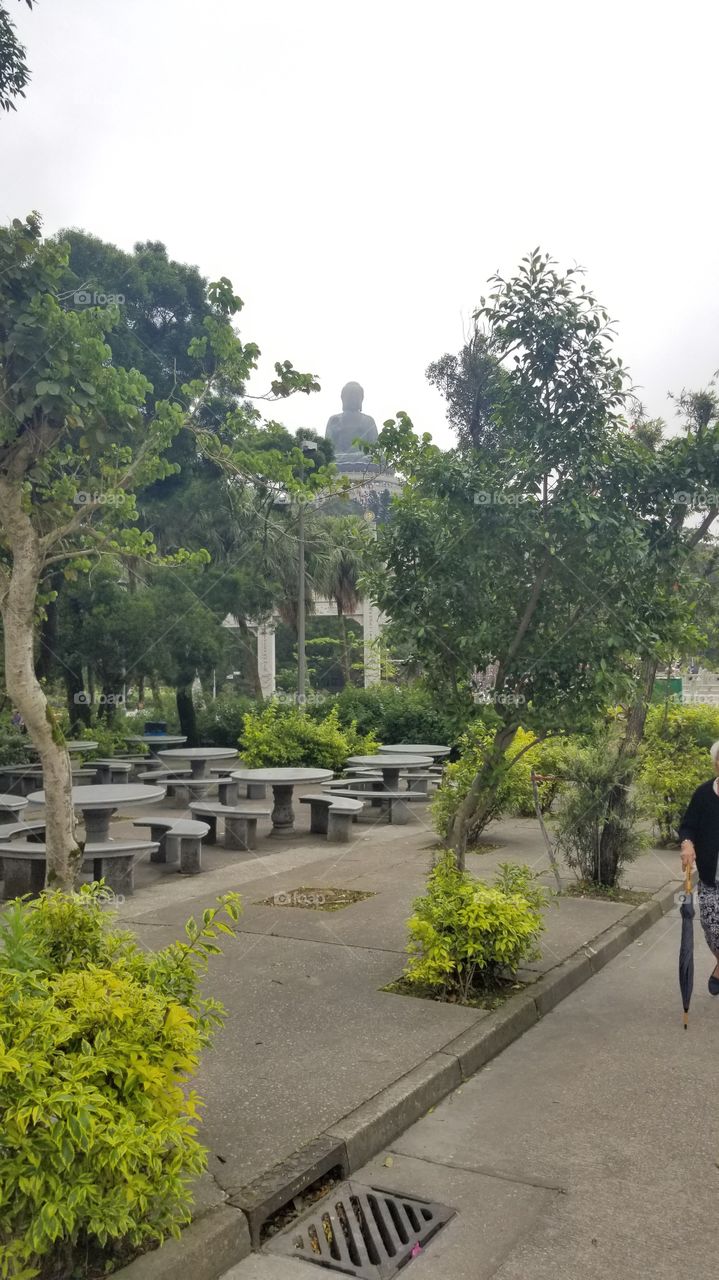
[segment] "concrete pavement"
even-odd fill
[[[672,912],[586,984],[354,1176],[358,1181],[442,1201],[458,1210],[456,1217],[410,1265],[412,1280],[621,1280],[628,1275],[643,1280],[713,1280],[717,1273],[716,1207],[719,1196],[719,1106],[716,1101],[719,1000],[711,1001],[705,986],[712,962],[696,924],[697,977],[688,1033],[683,1032],[677,982],[678,913]],[[307,1263],[257,1253],[230,1270],[224,1280],[317,1280],[318,1269]]]

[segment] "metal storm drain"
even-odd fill
[[[272,1252],[303,1259],[338,1272],[370,1280],[388,1280],[421,1251],[436,1233],[454,1216],[455,1210],[429,1201],[347,1181],[340,1184],[308,1213],[268,1241],[265,1247]]]

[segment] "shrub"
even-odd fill
[[[472,712],[472,704],[467,703],[466,714],[450,711],[438,705],[429,690],[420,683],[405,686],[379,685],[365,689],[345,688],[334,700],[342,725],[355,722],[360,733],[372,734],[382,743],[420,742],[455,745]]]
[[[557,848],[581,880],[611,887],[618,882],[624,865],[635,858],[645,842],[635,827],[639,817],[639,809],[631,785],[631,766],[626,759],[618,760],[615,745],[609,736],[602,735],[589,746],[575,748],[568,753],[566,764],[567,781],[563,790],[557,822]],[[608,818],[610,798],[618,785],[624,789],[624,804],[618,808],[613,807],[611,822],[612,833],[611,848],[602,853],[600,838]]]
[[[408,923],[410,938],[408,949],[410,956],[405,972],[406,981],[437,988],[466,1000],[474,993],[490,990],[502,979],[513,975],[523,961],[536,957],[538,939],[544,927],[542,911],[547,901],[547,891],[536,885],[530,868],[503,864],[495,884],[491,886],[458,869],[454,853],[449,850],[436,865],[429,876],[426,895],[413,902],[413,914]]]
[[[31,743],[26,733],[11,723],[10,715],[4,714],[0,718],[0,765],[4,766],[25,763],[34,758],[30,749]]]
[[[712,776],[713,768],[709,755],[709,748],[719,737],[719,708],[708,706],[684,706],[672,704],[650,706],[646,722],[644,739],[639,753],[638,794],[657,831],[662,843],[669,844],[678,842],[678,826],[693,792],[698,785]]]
[[[517,760],[501,777],[485,820],[470,831],[470,842],[476,841],[487,824],[505,813],[521,816],[534,816],[535,810],[530,770],[555,777],[555,781],[539,782],[538,787],[542,812],[548,811],[560,788],[560,778],[569,747],[567,738],[551,738],[527,749],[534,738],[533,734],[520,728],[506,753],[507,761]],[[457,809],[467,793],[477,772],[481,769],[494,735],[493,729],[478,720],[460,739],[460,760],[446,765],[441,785],[432,804],[432,812],[437,830],[444,837],[448,834]]]
[[[342,727],[336,706],[321,722],[295,707],[284,707],[273,701],[258,713],[249,713],[245,716],[244,729],[240,742],[243,761],[247,767],[301,766],[341,770],[349,756],[356,754],[370,754],[376,751],[378,744],[373,737],[360,735],[354,723]]]
[[[135,1253],[178,1232],[190,1216],[191,1180],[204,1169],[205,1153],[196,1138],[199,1098],[185,1085],[224,1013],[218,1003],[198,995],[198,981],[220,933],[232,933],[231,921],[237,920],[239,899],[230,893],[204,913],[202,925],[187,921],[187,939],[154,953],[142,950],[131,934],[117,931],[103,906],[104,890],[96,884],[74,894],[46,893],[34,902],[16,901],[7,908],[0,929],[0,1113],[4,1119],[0,1147],[0,1276],[5,1280],[53,1279],[106,1273]]]
[[[197,708],[197,725],[199,738],[203,745],[223,747],[235,747],[243,731],[244,719],[247,713],[262,707],[248,697],[228,690],[221,693],[213,700]]]
[[[98,721],[90,726],[81,726],[73,736],[78,740],[86,739],[97,742],[97,747],[85,754],[88,759],[104,759],[126,751],[127,747],[126,735],[134,732],[133,728],[128,728],[123,718],[112,726],[105,721]]]

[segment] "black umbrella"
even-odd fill
[[[680,909],[682,920],[682,927],[679,957],[679,982],[684,1012],[684,1030],[688,1025],[688,1013],[693,988],[694,974],[694,941],[693,934],[695,913],[691,880],[691,868],[687,868],[685,876],[684,894]]]

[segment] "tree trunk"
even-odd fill
[[[63,673],[66,695],[69,723],[72,731],[74,726],[78,724],[89,728],[91,721],[91,708],[88,696],[85,692],[82,674],[68,668]],[[76,698],[79,694],[85,695],[79,702]]]
[[[32,743],[38,750],[43,769],[46,831],[46,885],[70,892],[73,888],[83,857],[76,838],[70,758],[63,737],[36,676],[34,664],[34,630],[37,593],[42,567],[42,552],[29,516],[23,509],[19,487],[0,478],[0,518],[11,551],[12,565],[4,581],[0,601],[3,622],[6,684],[11,700],[22,716]]]
[[[187,746],[197,746],[197,734],[196,717],[192,691],[192,682],[190,681],[176,686],[176,702],[180,727],[180,733],[187,737]]]
[[[492,810],[497,787],[503,771],[505,753],[516,735],[517,725],[504,725],[498,729],[481,769],[477,773],[466,796],[459,805],[445,843],[455,851],[458,867],[464,871],[468,840],[471,832],[481,828]]]
[[[618,760],[626,765],[609,793],[606,811],[599,840],[598,859],[598,873],[601,883],[615,885],[619,870],[621,833],[628,803],[628,789],[631,784],[634,760],[643,735],[649,705],[659,663],[654,658],[646,658],[641,667],[639,692],[629,711],[625,733],[618,750]]]

